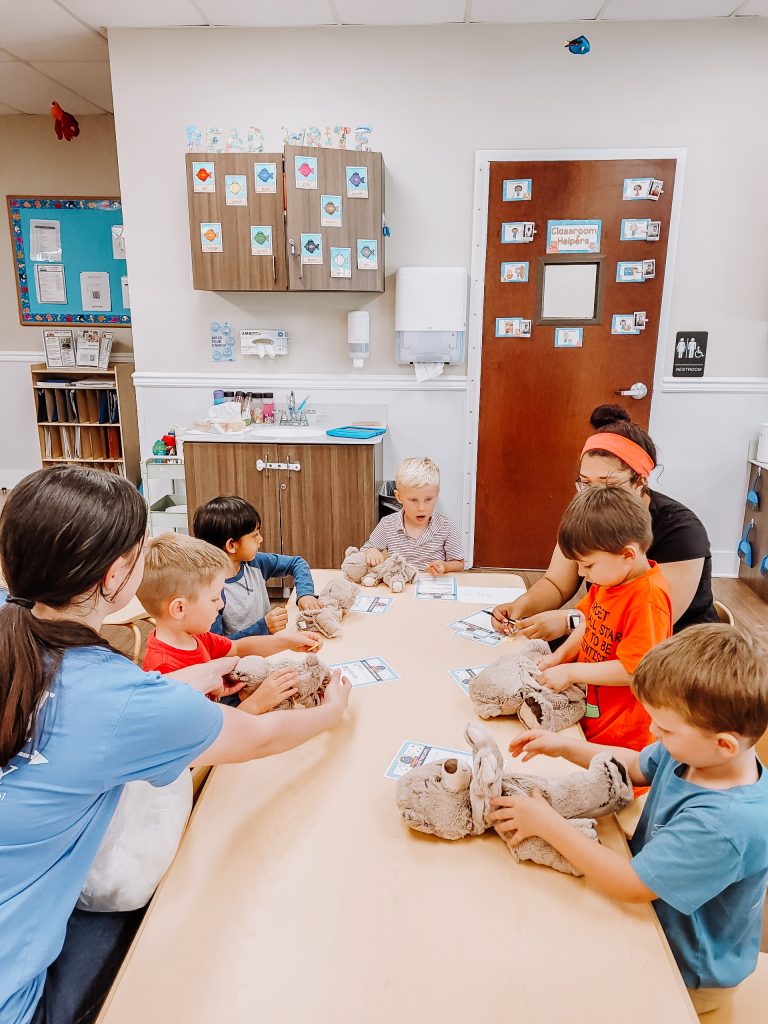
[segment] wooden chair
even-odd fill
[[[132,660],[137,664],[139,663],[142,643],[142,636],[137,622],[143,620],[155,622],[135,596],[124,609],[109,616],[105,619],[103,625],[108,626],[124,626],[132,630],[134,643],[132,654]]]
[[[725,604],[715,599],[713,603],[720,622],[735,626],[735,620],[732,612]]]
[[[764,1024],[768,1005],[768,953],[760,953],[756,971],[741,984],[734,997],[731,1005],[705,1014],[701,1019],[706,1024]]]

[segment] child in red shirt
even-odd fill
[[[539,683],[559,692],[574,684],[587,685],[587,704],[581,726],[589,742],[614,745],[639,750],[651,742],[649,715],[631,692],[630,683],[638,663],[647,652],[672,634],[672,614],[668,588],[659,568],[645,556],[652,539],[650,512],[636,496],[620,487],[591,487],[576,496],[567,507],[559,528],[558,543],[564,555],[578,563],[580,574],[593,585],[577,607],[585,619],[556,653],[546,656],[539,664]]]
[[[312,632],[292,633],[284,631],[271,636],[255,636],[233,640],[209,631],[223,605],[221,597],[224,579],[231,570],[229,559],[224,552],[203,541],[180,534],[168,533],[150,541],[146,550],[144,575],[137,593],[144,607],[156,618],[156,628],[148,639],[146,652],[142,667],[145,671],[158,671],[165,674],[190,666],[234,655],[238,657],[254,654],[265,656],[285,650],[316,651],[322,646],[322,639]],[[256,692],[248,709],[258,713],[267,712],[295,692],[296,674],[291,668],[284,668],[269,675]],[[225,686],[206,694],[216,700],[236,694],[243,684]]]

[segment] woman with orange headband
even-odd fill
[[[595,432],[587,440],[582,451],[576,490],[591,486],[619,486],[639,493],[650,509],[654,539],[647,556],[659,564],[667,583],[672,604],[675,633],[692,624],[718,621],[712,598],[710,545],[706,530],[696,515],[680,502],[648,487],[648,478],[657,465],[656,447],[648,434],[632,422],[627,412],[618,405],[596,407],[589,420]],[[565,635],[578,625],[579,612],[561,607],[572,599],[581,583],[576,563],[567,560],[557,546],[545,574],[517,601],[495,607],[492,616],[496,630],[550,641]]]

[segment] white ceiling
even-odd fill
[[[191,26],[268,27],[432,25],[458,23],[568,23],[598,21],[654,21],[759,16],[768,17],[768,0],[23,0],[0,0],[0,114],[46,114],[54,97],[66,110],[78,115],[111,112],[112,102],[106,29],[115,27],[150,28]]]

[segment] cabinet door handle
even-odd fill
[[[258,458],[256,461],[256,468],[259,472],[272,469],[279,470],[296,471],[300,471],[302,465],[298,462],[268,462]]]

